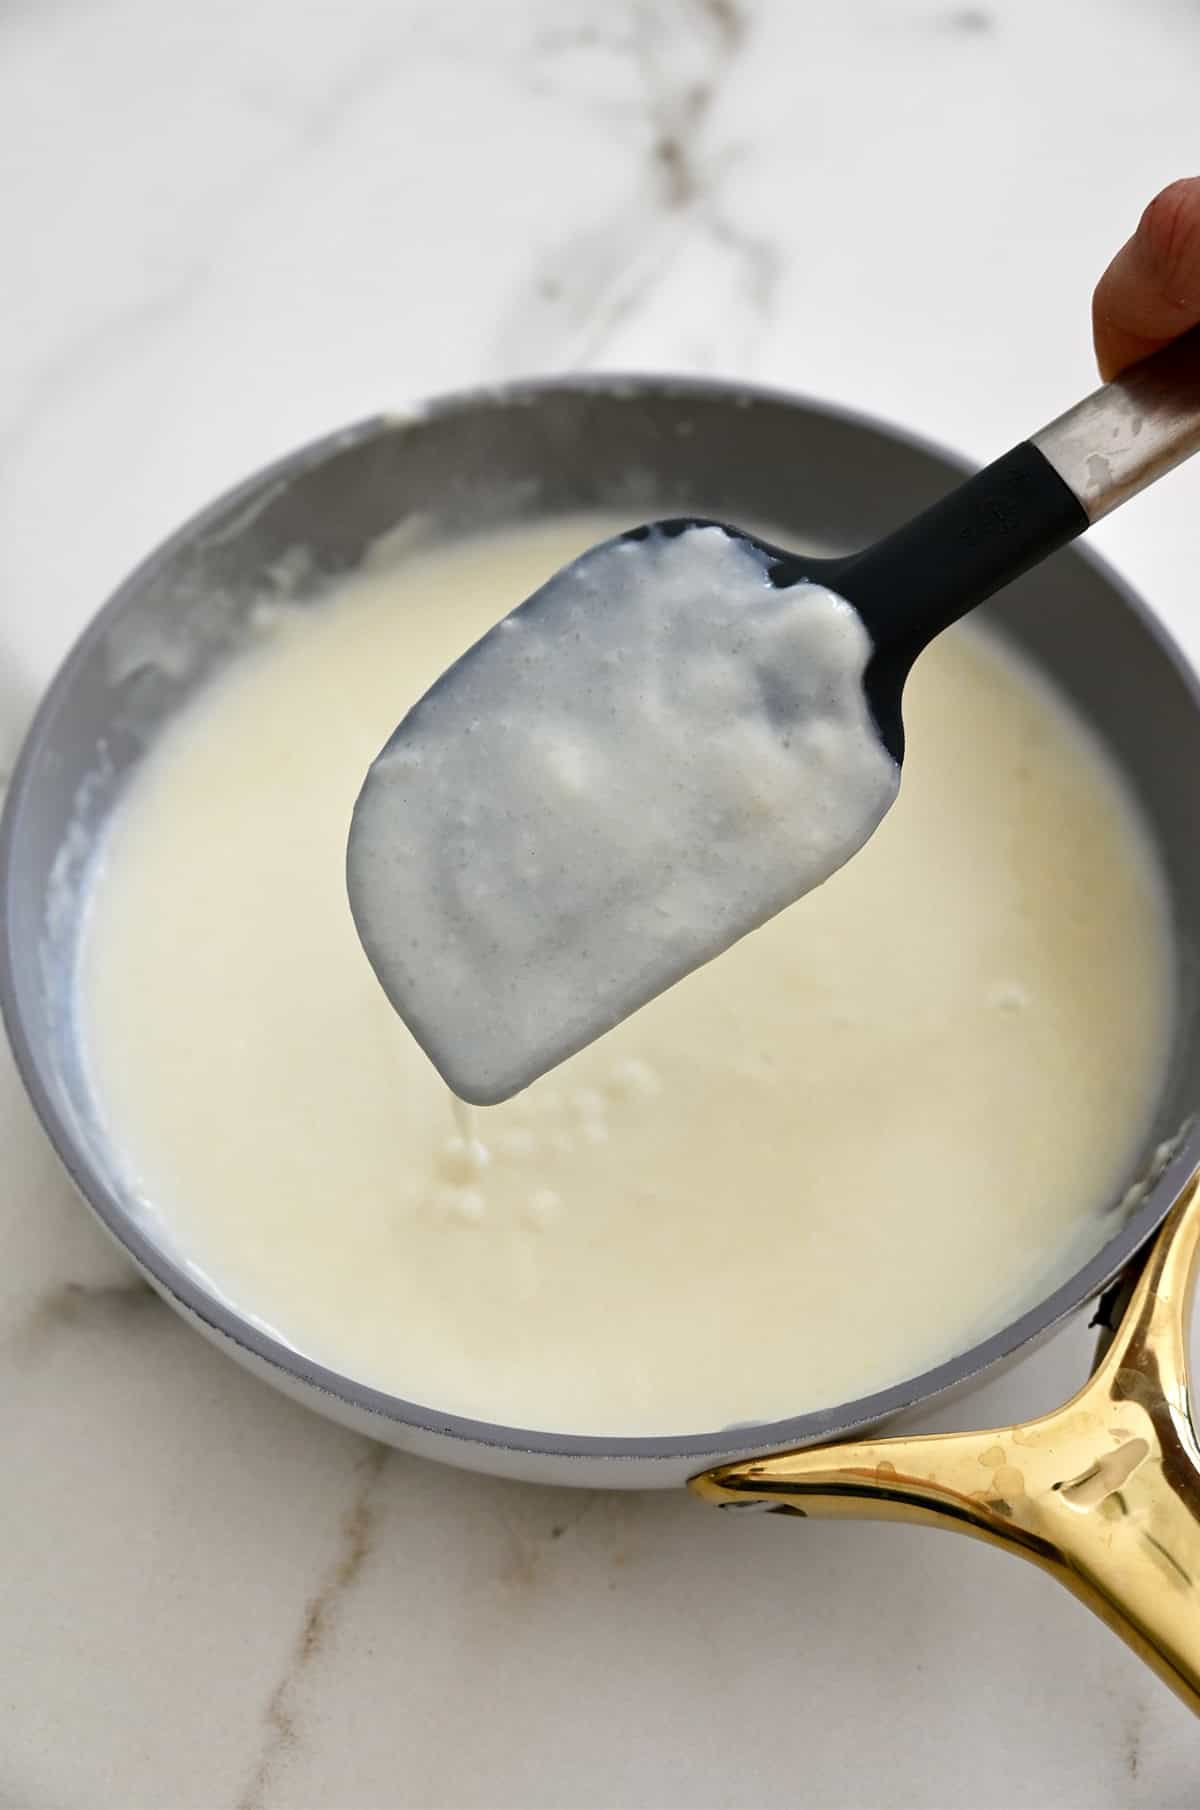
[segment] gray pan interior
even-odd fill
[[[23,1078],[57,1150],[91,1206],[166,1295],[289,1379],[396,1424],[450,1436],[470,1465],[469,1445],[612,1460],[695,1459],[696,1468],[725,1456],[824,1439],[882,1420],[999,1363],[1042,1334],[1108,1282],[1147,1238],[1200,1156],[1200,1136],[1191,1124],[1200,1090],[1200,1024],[1196,1012],[1196,929],[1200,924],[1200,698],[1188,666],[1135,597],[1098,559],[1071,549],[1007,590],[989,615],[1064,686],[1128,773],[1162,852],[1171,887],[1179,952],[1179,1029],[1157,1118],[1127,1183],[1146,1185],[1132,1207],[1109,1214],[1110,1236],[1093,1261],[1005,1330],[939,1368],[866,1399],[755,1429],[687,1429],[668,1439],[597,1439],[484,1425],[378,1393],[311,1363],[237,1315],[149,1238],[93,1115],[76,1050],[71,982],[83,879],[93,835],[161,721],[230,653],[246,615],[267,595],[318,596],[326,580],[353,568],[377,536],[404,523],[416,540],[535,514],[595,507],[629,514],[696,513],[769,525],[796,542],[839,552],[875,538],[948,488],[961,469],[939,452],[870,422],[790,397],[705,382],[607,378],[515,386],[448,398],[411,417],[374,420],[305,449],[248,481],[191,522],[131,576],[77,643],[42,704],[11,782],[0,839],[3,934],[0,1001]]]

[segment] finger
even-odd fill
[[[1135,233],[1113,260],[1098,283],[1093,299],[1093,330],[1096,356],[1102,377],[1106,380],[1200,322],[1200,178],[1188,178],[1170,184],[1146,207]]]

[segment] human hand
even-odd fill
[[[1125,368],[1200,323],[1200,177],[1174,181],[1149,203],[1134,234],[1107,267],[1095,290],[1092,309],[1094,344],[1101,376],[1108,381]]]

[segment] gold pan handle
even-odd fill
[[[1089,1382],[1064,1407],[1020,1425],[980,1432],[903,1437],[805,1449],[723,1466],[693,1479],[691,1486],[703,1499],[722,1505],[758,1503],[811,1516],[896,1520],[955,1530],[1003,1547],[1049,1571],[1125,1641],[1200,1715],[1200,1452],[1189,1409],[1187,1338],[1192,1281],[1200,1239],[1200,1170],[1181,1192],[1157,1237],[1114,1336]]]

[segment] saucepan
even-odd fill
[[[314,598],[389,531],[433,541],[484,525],[589,508],[629,515],[693,514],[768,524],[784,542],[838,551],[878,538],[959,480],[959,465],[935,449],[880,425],[794,397],[707,381],[595,378],[521,384],[447,398],[403,416],[378,417],[301,450],[241,485],[189,523],[122,585],[72,650],[38,711],[11,781],[0,836],[0,1000],[20,1071],[48,1134],[87,1202],[156,1289],[205,1335],[284,1391],[384,1442],[473,1469],[557,1484],[640,1488],[689,1484],[705,1499],[734,1508],[913,1519],[990,1539],[1052,1571],[1124,1636],[1194,1708],[1200,1709],[1200,1454],[1188,1415],[1184,1315],[1200,1232],[1200,1014],[1196,1009],[1200,868],[1200,688],[1177,650],[1133,592],[1088,551],[1065,550],[988,606],[991,624],[1051,675],[1098,732],[1139,798],[1168,879],[1177,945],[1179,1013],[1155,1119],[1114,1203],[1097,1202],[1097,1254],[1007,1327],[946,1363],[862,1399],[765,1425],[646,1438],[581,1437],[474,1422],[379,1392],[313,1363],[251,1322],[158,1244],[101,1132],[79,1053],[73,995],[75,957],[90,849],[129,776],[165,722],[233,649],[268,591]],[[987,1376],[1097,1297],[1104,1335],[1094,1375],[1064,1409],[1017,1427],[935,1436],[882,1436],[883,1424]]]

